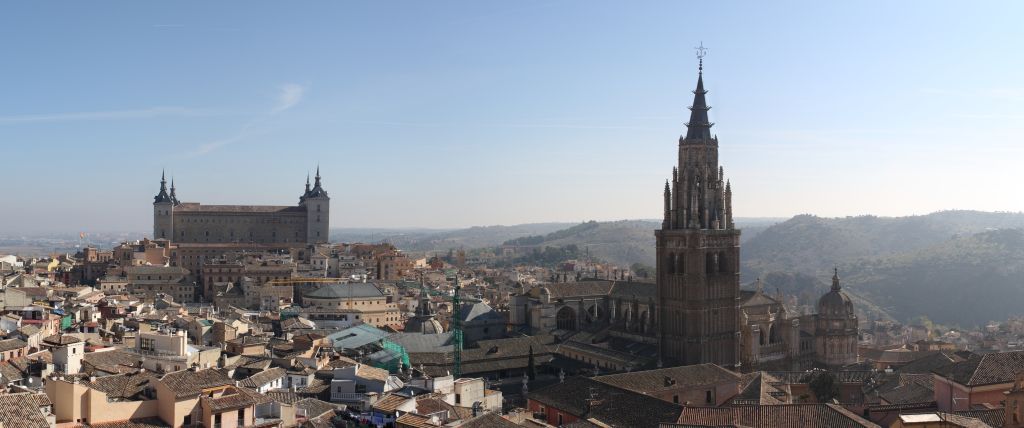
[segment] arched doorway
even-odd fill
[[[557,328],[563,330],[576,330],[576,314],[569,306],[562,307],[557,313],[556,318]]]

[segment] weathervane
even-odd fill
[[[702,71],[702,61],[705,56],[708,49],[704,47],[702,41],[701,42],[699,46],[694,48],[696,52],[696,55],[699,61],[699,70]]]

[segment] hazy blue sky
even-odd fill
[[[5,184],[0,211],[0,231],[151,229],[151,202],[163,167],[176,177],[180,199],[208,203],[293,204],[301,193],[306,174],[319,163],[332,201],[332,226],[453,226],[660,217],[662,187],[673,166],[697,75],[693,47],[702,41],[710,50],[705,63],[705,78],[725,171],[733,182],[736,216],[920,214],[942,209],[1024,210],[1024,144],[1024,3],[902,2],[610,2],[582,1],[348,2],[11,2],[0,6],[0,179]]]

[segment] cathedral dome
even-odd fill
[[[443,333],[444,331],[441,323],[431,316],[423,317],[425,316],[417,316],[412,318],[411,318],[406,322],[404,330],[407,333],[413,333],[434,334]]]
[[[833,277],[833,284],[831,290],[820,298],[818,302],[818,315],[831,318],[849,318],[855,316],[854,310],[851,300],[848,295],[841,290],[837,270]]]

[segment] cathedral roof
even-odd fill
[[[175,208],[175,212],[230,213],[259,213],[282,212],[302,212],[305,208],[294,206],[251,205],[203,205],[199,203],[191,202],[181,203]]]
[[[383,292],[373,284],[369,283],[352,283],[348,284],[332,284],[323,286],[305,295],[304,297],[318,299],[343,299],[351,297],[354,298],[364,298],[383,297]]]
[[[404,332],[409,333],[437,334],[445,332],[440,322],[435,319],[431,316],[417,316],[408,319],[405,325]]]

